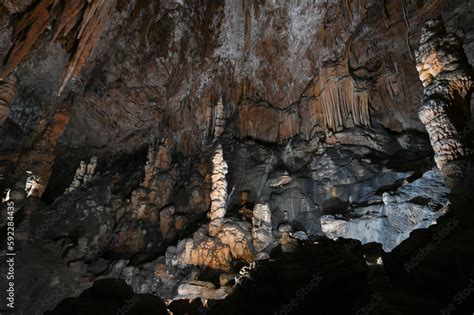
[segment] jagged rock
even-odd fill
[[[336,238],[340,237],[358,239],[363,243],[376,242],[381,243],[385,251],[390,251],[407,238],[414,229],[425,228],[435,223],[437,218],[446,213],[449,189],[447,189],[438,170],[432,170],[425,173],[421,178],[403,186],[391,193],[385,192],[382,199],[383,203],[375,204],[367,207],[357,208],[345,214],[325,215],[321,217],[322,230],[330,238]]]

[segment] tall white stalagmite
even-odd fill
[[[209,224],[209,234],[213,236],[217,235],[221,230],[226,212],[227,184],[226,176],[228,169],[227,163],[224,159],[222,146],[219,144],[214,154],[212,161],[213,168],[211,180],[212,178],[212,191],[210,195],[211,201],[211,207],[208,216],[211,221]]]
[[[219,98],[218,102],[215,109],[215,122],[214,131],[213,142],[217,141],[224,132],[225,130],[225,126],[224,107],[222,98]]]

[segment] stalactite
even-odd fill
[[[62,84],[59,90],[59,94],[61,94],[70,78],[74,80],[79,76],[82,68],[93,51],[102,33],[104,27],[114,10],[116,2],[115,0],[97,0],[99,1],[94,1],[87,6],[83,15],[77,36],[78,45],[71,59],[68,63]]]
[[[412,52],[412,48],[409,40],[410,24],[409,24],[406,11],[406,7],[405,0],[401,0],[403,18],[407,28],[405,35],[406,45],[407,43],[407,48],[410,58],[414,61],[415,59]]]
[[[347,75],[341,66],[339,65],[333,67],[326,67],[321,70],[320,79],[320,101],[324,117],[324,125],[329,129],[336,131],[351,127],[355,125],[360,126],[370,126],[370,118],[368,106],[368,94],[367,89],[360,87],[356,87],[351,76]]]
[[[462,42],[456,35],[447,33],[441,18],[428,21],[422,31],[419,50],[416,52],[417,68],[419,75],[424,87],[424,94],[421,105],[417,111],[420,119],[427,129],[435,155],[435,160],[443,175],[448,182],[462,178],[466,166],[464,162],[467,152],[465,144],[460,132],[470,117],[469,112],[469,97],[473,87],[474,75],[463,49]]]
[[[211,206],[208,215],[211,221],[209,224],[209,235],[214,236],[218,234],[221,230],[226,212],[227,184],[226,176],[228,169],[228,167],[223,155],[223,150],[221,145],[219,144],[214,154],[212,161],[213,169],[212,178],[212,191],[210,195],[211,201]]]
[[[56,40],[60,38],[68,36],[73,30],[78,30],[74,35],[76,43],[75,48],[68,62],[59,91],[61,93],[70,79],[76,79],[79,75],[82,68],[93,51],[107,22],[115,9],[116,0],[98,0],[94,1],[80,0],[41,0],[32,10],[24,14],[16,26],[13,37],[13,45],[10,51],[2,76],[4,78],[8,76],[22,61],[31,50],[46,28],[55,20],[52,40]]]
[[[16,94],[16,79],[12,74],[4,81],[0,81],[0,125],[2,125],[7,117],[9,113],[12,102]]]
[[[6,77],[11,74],[18,64],[23,60],[52,20],[54,8],[57,4],[59,0],[42,0],[36,5],[34,9],[24,15],[17,24],[13,36],[13,46],[11,50],[3,72],[2,77]]]

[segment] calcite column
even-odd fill
[[[215,122],[214,133],[213,142],[217,141],[224,132],[225,130],[225,126],[224,107],[222,98],[219,98],[215,111]]]
[[[454,34],[447,34],[441,17],[427,21],[422,31],[419,49],[416,53],[417,69],[424,88],[424,94],[421,105],[418,110],[418,116],[427,129],[435,155],[435,162],[440,169],[447,183],[454,179],[463,177],[465,166],[464,160],[467,154],[466,146],[463,140],[462,132],[469,118],[469,97],[472,90],[473,76],[472,69],[463,50],[462,41]]]
[[[2,125],[7,117],[9,113],[11,104],[16,94],[16,78],[12,75],[5,80],[0,80],[0,125]]]
[[[209,224],[209,235],[214,236],[218,234],[221,230],[226,212],[227,184],[226,175],[228,171],[228,165],[224,159],[222,146],[219,144],[214,154],[212,161],[213,169],[212,178],[212,191],[210,195],[211,203],[211,207],[208,216],[211,221]]]

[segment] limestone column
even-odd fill
[[[212,190],[210,195],[211,203],[211,207],[208,216],[211,220],[209,224],[209,235],[214,236],[218,234],[221,230],[226,212],[227,184],[226,175],[228,171],[228,166],[225,160],[224,161],[222,146],[219,144],[214,154],[212,161],[213,167],[211,181],[212,179]]]
[[[424,94],[421,105],[418,110],[418,116],[427,129],[435,155],[435,161],[449,187],[453,185],[452,181],[463,177],[466,165],[464,161],[467,154],[466,146],[463,140],[463,131],[469,118],[469,96],[472,91],[473,77],[472,68],[469,64],[463,48],[462,41],[454,34],[447,33],[441,18],[427,21],[422,31],[419,50],[415,52],[418,72],[424,88]]]
[[[214,129],[213,142],[216,142],[224,132],[225,130],[225,126],[224,107],[222,98],[219,98],[215,111],[215,125]]]

